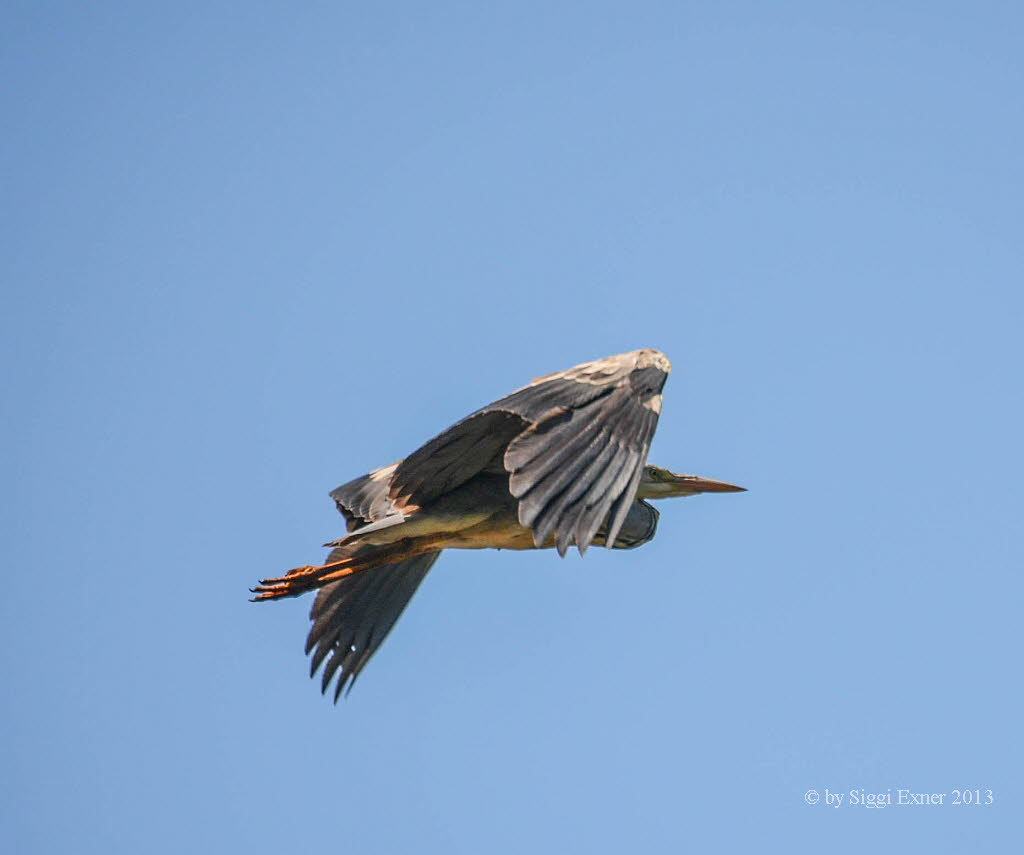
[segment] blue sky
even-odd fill
[[[781,839],[789,852],[1005,851],[1019,835],[1021,566],[1024,68],[1024,13],[1013,3],[270,3],[5,4],[2,34],[2,271],[4,596],[0,600],[1,826],[13,852],[323,851],[476,853],[748,850]],[[246,590],[256,579],[323,556],[319,544],[342,532],[328,490],[409,452],[453,420],[541,374],[635,347],[660,347],[675,362],[651,459],[661,465],[747,485],[750,493],[663,504],[658,539],[633,553],[446,553],[348,700],[334,708],[305,676],[306,600],[253,606]],[[946,806],[807,806],[805,791],[946,792]],[[993,806],[949,806],[960,788],[992,789]]]

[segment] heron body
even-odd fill
[[[659,515],[647,499],[695,495],[704,492],[742,492],[742,488],[698,476],[674,474],[645,462],[660,411],[662,388],[670,370],[669,360],[657,350],[647,349],[605,358],[540,378],[459,421],[407,457],[340,486],[330,494],[346,521],[347,535],[326,545],[333,548],[324,565],[299,567],[281,577],[265,579],[254,590],[257,600],[277,599],[320,589],[311,612],[313,625],[307,640],[312,675],[326,660],[321,685],[325,692],[340,668],[334,698],[353,682],[398,618],[443,549],[557,549],[562,556],[574,544],[582,555],[591,543],[622,550],[642,545],[654,537]]]

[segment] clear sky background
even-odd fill
[[[791,852],[1006,851],[1019,841],[1020,779],[1024,306],[1024,13],[1018,2],[538,3],[3,3],[2,116],[3,549],[0,822],[6,852],[408,852],[441,853],[753,851],[774,840]],[[323,557],[319,544],[342,533],[328,490],[407,453],[455,419],[541,374],[640,346],[662,348],[674,362],[652,461],[747,486],[749,493],[664,503],[658,539],[636,552],[446,553],[349,698],[334,707],[307,678],[303,649],[310,598],[260,606],[246,601],[255,580]],[[805,804],[808,789],[946,792],[946,806],[872,808]],[[993,806],[949,806],[957,788],[992,789]]]

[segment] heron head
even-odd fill
[[[690,496],[710,492],[714,493],[743,492],[745,488],[723,482],[694,475],[677,475],[670,471],[650,464],[645,464],[637,492],[637,499],[654,499]]]

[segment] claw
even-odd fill
[[[258,589],[254,588],[250,591],[257,593],[257,596],[250,598],[250,602],[257,602],[267,600],[280,598],[289,595],[288,590],[258,592]]]

